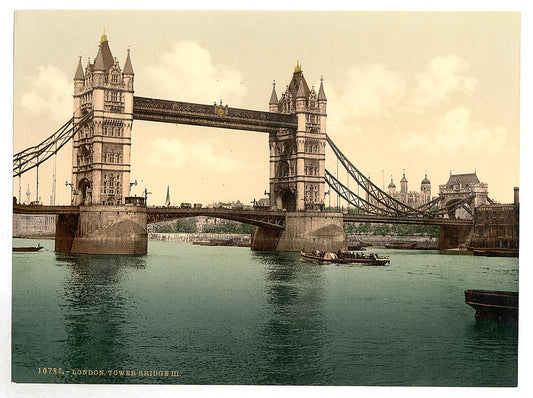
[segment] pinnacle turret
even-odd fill
[[[321,77],[320,81],[320,85],[318,95],[318,101],[327,101],[327,100],[324,89],[323,84],[323,78]]]
[[[275,81],[274,81],[271,95],[269,103],[269,105],[277,105],[278,103],[278,99],[275,88]]]
[[[124,67],[123,74],[128,75],[132,75],[134,74],[131,61],[130,55],[130,51],[128,48],[127,55],[127,56]]]
[[[75,80],[84,80],[85,78],[81,62],[81,58],[80,56],[79,60],[75,74],[74,79]]]

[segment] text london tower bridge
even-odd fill
[[[74,77],[74,117],[42,143],[13,155],[14,177],[19,177],[27,171],[37,167],[51,157],[72,138],[72,206],[14,205],[14,214],[57,214],[55,250],[62,252],[91,253],[145,254],[147,250],[147,223],[184,217],[207,215],[253,224],[252,250],[299,251],[303,249],[337,250],[348,248],[343,222],[369,222],[440,225],[440,247],[455,246],[467,237],[472,228],[472,221],[450,217],[457,208],[469,209],[474,197],[454,202],[452,206],[438,206],[438,198],[419,207],[411,207],[382,190],[361,173],[340,150],[326,133],[327,101],[322,78],[318,91],[309,86],[298,63],[284,92],[278,97],[274,84],[268,106],[269,112],[228,107],[222,104],[208,105],[134,96],[134,71],[129,49],[123,67],[113,56],[105,33],[101,38],[96,57],[83,68],[80,58]],[[271,208],[247,210],[232,209],[159,207],[146,206],[143,198],[129,196],[133,120],[193,125],[264,132],[269,135],[270,171],[269,184]],[[326,144],[330,147],[340,163],[365,194],[360,196],[343,184],[325,168]],[[326,184],[357,210],[356,214],[333,213],[325,211]]]

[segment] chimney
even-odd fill
[[[514,205],[519,205],[519,187],[514,187]]]

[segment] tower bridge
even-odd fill
[[[464,197],[436,210],[432,208],[438,202],[429,202],[422,206],[412,207],[378,188],[343,154],[326,132],[327,100],[322,77],[318,92],[307,84],[301,65],[297,63],[289,83],[279,97],[274,82],[267,111],[233,108],[221,103],[208,105],[134,96],[134,71],[129,49],[122,69],[112,53],[105,33],[101,38],[96,57],[83,68],[80,57],[74,77],[74,105],[73,118],[43,142],[13,155],[13,176],[17,177],[48,160],[72,138],[72,185],[71,206],[14,206],[14,213],[35,214],[57,214],[56,252],[143,254],[147,251],[146,223],[151,221],[206,215],[253,224],[252,250],[346,249],[347,245],[343,222],[376,222],[438,225],[450,235],[468,236],[473,221],[455,220],[448,215],[460,207],[472,212],[472,197]],[[270,173],[269,181],[270,210],[186,209],[171,207],[147,207],[143,201],[130,197],[130,182],[132,131],[134,120],[182,124],[263,132],[268,134]],[[325,153],[328,144],[349,175],[364,192],[362,197],[338,181],[325,167]],[[358,215],[325,212],[325,184],[359,211]],[[441,238],[443,248],[451,241]]]

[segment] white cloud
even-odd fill
[[[165,169],[172,168],[194,167],[195,169],[204,168],[211,171],[217,171],[223,173],[231,172],[241,167],[238,161],[230,157],[217,154],[213,145],[207,141],[194,143],[189,145],[185,145],[177,138],[168,139],[164,138],[156,138],[151,142],[152,150],[150,153],[157,153],[157,156],[150,156],[149,161],[156,166],[164,167]]]
[[[155,138],[151,143],[153,151],[158,154],[155,156],[150,156],[150,162],[156,165],[167,168],[178,168],[184,165],[187,155],[187,153],[184,146],[179,139],[175,139]]]
[[[377,115],[399,104],[402,100],[405,94],[405,82],[399,73],[387,69],[381,64],[371,65],[351,68],[342,79],[342,87],[332,90],[332,94],[328,98],[329,104],[337,110],[338,108],[345,118],[360,118]]]
[[[469,77],[466,74],[470,66],[461,58],[455,55],[435,57],[430,63],[426,71],[419,73],[416,77],[416,85],[414,89],[412,101],[415,110],[420,110],[428,106],[448,100],[452,94],[459,92],[471,92],[475,87],[477,82],[475,78]]]
[[[471,112],[463,106],[459,106],[447,112],[436,124],[436,129],[422,133],[399,134],[400,145],[405,149],[422,149],[431,153],[455,153],[461,151],[467,152],[472,151],[486,153],[494,153],[502,151],[506,137],[506,133],[505,129],[499,126],[493,128],[489,128],[477,125],[471,121]]]
[[[155,65],[147,68],[147,72],[152,84],[157,90],[159,96],[164,96],[171,99],[180,98],[184,101],[203,103],[210,103],[221,100],[240,101],[244,96],[246,89],[242,83],[241,74],[225,65],[214,63],[209,51],[192,41],[179,41],[172,50],[164,53]]]
[[[64,73],[53,65],[46,66],[38,66],[38,73],[29,79],[32,87],[31,91],[23,94],[21,98],[20,103],[25,112],[29,112],[35,114],[49,117],[55,121],[63,121],[68,118],[72,111],[72,96],[73,88],[72,81],[68,79]]]

